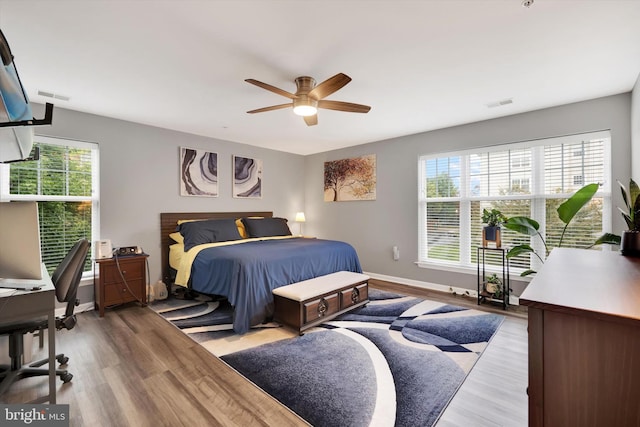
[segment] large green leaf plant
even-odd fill
[[[625,204],[625,209],[618,207],[628,227],[628,231],[640,231],[640,188],[636,182],[630,178],[629,191],[619,180],[618,183],[621,189],[623,200]]]
[[[562,246],[565,233],[571,221],[585,205],[589,203],[596,193],[600,185],[596,183],[589,184],[581,188],[557,208],[558,217],[564,225],[557,248]],[[545,255],[548,256],[550,249],[541,233],[539,231],[539,223],[531,218],[520,216],[508,218],[508,220],[502,224],[506,228],[521,234],[532,236],[538,236],[541,240],[545,248]],[[544,264],[544,259],[537,253],[531,245],[527,244],[521,244],[510,249],[506,255],[508,259],[527,253],[535,255]],[[609,233],[606,233],[590,246],[606,243],[611,244],[620,244],[620,237]],[[537,273],[535,270],[528,269],[521,273],[521,276],[526,276]]]

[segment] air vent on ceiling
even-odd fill
[[[501,100],[499,101],[493,102],[486,104],[488,108],[493,108],[502,106],[514,103],[512,98],[508,98],[508,99]]]
[[[63,101],[69,101],[70,97],[62,95],[49,92],[47,92],[39,90],[38,95],[50,98],[57,99]]]

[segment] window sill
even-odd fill
[[[88,274],[85,272],[82,277],[80,282],[79,287],[88,286],[93,286],[93,273]]]

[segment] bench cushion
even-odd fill
[[[344,271],[337,272],[303,281],[274,289],[272,294],[296,301],[304,301],[331,291],[340,289],[350,285],[369,280],[369,276],[359,273]]]

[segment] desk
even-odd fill
[[[29,291],[17,290],[10,294],[4,294],[0,295],[0,324],[5,325],[46,317],[48,318],[48,333],[49,381],[49,395],[38,399],[35,403],[39,403],[47,401],[52,404],[56,404],[56,389],[55,384],[56,380],[55,335],[56,328],[55,323],[55,289],[51,281],[50,277],[43,263],[43,282],[46,284],[40,290],[34,291]]]

